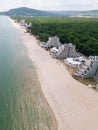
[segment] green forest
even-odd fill
[[[56,18],[52,17],[34,17],[28,18],[29,17],[25,18],[26,22],[28,23],[32,22],[32,27],[30,29],[32,34],[36,36],[41,41],[47,41],[49,37],[53,36],[57,36],[59,37],[62,44],[67,43],[73,43],[76,47],[77,51],[78,51],[84,54],[85,55],[89,56],[90,55],[98,55],[98,19],[96,18],[64,18],[60,17]]]

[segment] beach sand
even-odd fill
[[[47,101],[53,111],[56,120],[58,125],[58,130],[98,130],[98,122],[97,124],[98,118],[98,93],[97,93],[91,89],[74,79],[72,77],[68,71],[61,62],[56,59],[51,58],[51,57],[48,51],[45,50],[38,45],[38,41],[35,38],[35,37],[27,33],[23,33],[26,31],[16,23],[15,23],[10,19],[14,25],[18,30],[20,34],[22,40],[27,49],[27,54],[31,60],[35,65],[37,69],[38,75],[40,82],[42,90]]]

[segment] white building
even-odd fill
[[[32,27],[32,23],[26,24],[28,23],[25,24],[26,28],[28,28]]]
[[[74,59],[76,58],[68,58],[64,60],[67,64],[72,66],[79,67],[81,64],[81,62],[76,60]]]
[[[45,48],[46,46],[46,48],[57,47],[61,46],[61,44],[59,38],[60,37],[55,36],[54,37],[50,37],[47,43],[46,44]]]
[[[22,26],[25,26],[25,20],[23,19],[18,23]]]
[[[83,78],[86,78],[95,77],[93,76],[98,77],[98,61],[94,60],[96,61],[91,61],[90,65],[86,68],[82,70],[85,70],[83,71],[80,70],[75,73],[75,75]],[[80,72],[80,74],[77,73]]]
[[[70,44],[65,44],[60,47],[58,53],[55,55],[53,56],[56,58],[60,58],[61,59],[69,57],[75,58],[77,56],[75,48],[74,44],[73,46],[72,43],[68,43]]]
[[[49,50],[53,53],[56,53],[60,50],[55,47],[54,47]]]
[[[94,61],[98,61],[98,56],[89,56],[89,60]]]

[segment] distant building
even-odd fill
[[[27,32],[30,33],[31,33],[31,31],[30,27],[32,27],[32,23],[27,24],[26,22],[25,25],[24,25],[26,29]]]
[[[70,57],[75,58],[77,56],[75,48],[74,44],[73,46],[72,43],[68,43],[70,44],[65,44],[61,46],[58,52],[58,53],[53,57],[62,59],[65,58]]]
[[[23,19],[19,22],[21,26],[25,26],[25,20]]]
[[[26,28],[28,28],[32,27],[32,23],[26,24],[28,23],[25,24]]]
[[[48,41],[45,46],[47,48],[57,47],[61,46],[61,44],[59,38],[60,37],[55,36],[54,37],[50,37]]]

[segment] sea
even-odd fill
[[[37,75],[36,68],[32,63],[28,57],[26,53],[27,51],[21,39],[20,35],[18,31],[11,22],[7,16],[0,16],[0,130],[54,130],[55,128],[54,122],[53,120],[52,113],[49,108],[48,106],[41,90],[40,83]]]

